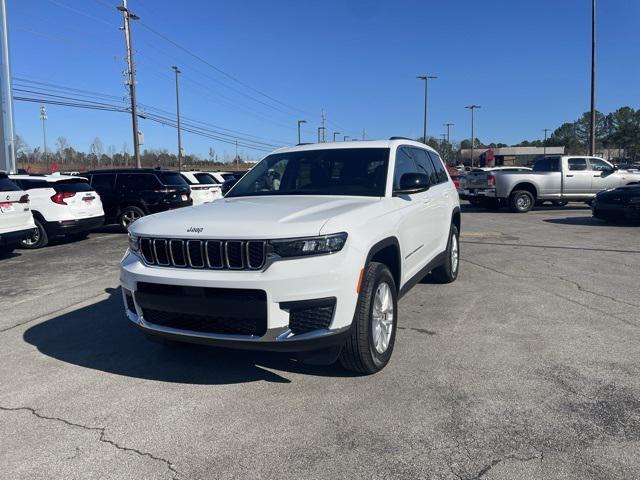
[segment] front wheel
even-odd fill
[[[437,283],[451,283],[457,279],[459,268],[459,256],[460,252],[459,243],[459,233],[456,225],[452,224],[450,230],[449,238],[445,255],[445,261],[441,266],[437,267],[432,271],[431,276]]]
[[[118,223],[122,229],[126,230],[137,220],[141,218],[145,215],[144,211],[138,207],[134,206],[126,206],[121,212],[119,216]]]
[[[344,346],[339,359],[342,366],[349,370],[364,374],[370,374],[378,372],[386,366],[391,357],[394,345],[397,326],[397,292],[395,282],[388,268],[383,264],[376,262],[371,262],[365,267],[358,300],[350,334]]]
[[[530,211],[533,207],[535,203],[535,199],[533,195],[528,191],[522,190],[512,192],[509,198],[509,202],[510,210],[515,213],[525,213]]]

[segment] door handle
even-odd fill
[[[597,175],[593,175],[593,177],[601,177],[601,175],[595,174]]]
[[[572,174],[567,174],[566,177],[574,177],[574,175]]]

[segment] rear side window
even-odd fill
[[[440,159],[439,155],[434,152],[428,152],[429,156],[430,156],[435,170],[438,178],[438,183],[443,183],[448,181],[448,176],[441,159]]]
[[[533,167],[533,171],[544,172],[556,172],[560,170],[559,166],[560,164],[560,157],[550,157],[540,160],[536,161]]]
[[[200,184],[218,184],[218,183],[210,174],[202,173],[196,173],[198,174],[194,174],[194,175]]]
[[[93,190],[87,181],[70,180],[66,181],[57,182],[52,185],[56,192],[61,193],[70,193],[87,192]]]
[[[152,174],[136,173],[130,174],[118,174],[117,187],[119,189],[126,188],[134,190],[152,190],[160,186],[155,175]],[[185,180],[179,174],[175,174],[181,178],[185,185],[187,184]]]
[[[568,161],[569,170],[572,171],[583,171],[588,169],[587,164],[586,158],[569,158]]]
[[[169,172],[167,173],[157,173],[156,175],[162,183],[163,185],[174,186],[185,186],[189,184],[186,181],[179,173],[175,172]]]
[[[93,174],[91,184],[96,191],[112,191],[114,186],[115,174]]]
[[[412,148],[413,157],[417,165],[419,172],[426,174],[429,178],[430,183],[433,185],[439,183],[438,175],[433,165],[433,164],[426,151],[421,149],[416,148]]]
[[[0,191],[4,192],[9,191],[17,191],[21,189],[11,180],[7,177],[0,177]]]

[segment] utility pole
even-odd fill
[[[589,155],[595,155],[596,145],[596,118],[595,95],[596,69],[596,0],[592,0],[592,35],[591,58],[591,104],[590,119],[591,117],[590,126],[590,136]]]
[[[178,77],[181,72],[176,65],[171,67],[175,72],[175,79],[176,101],[177,132],[178,148],[178,170],[182,172],[183,162],[182,150],[181,135],[180,116],[179,97],[179,82]]]
[[[475,109],[481,108],[481,106],[473,104],[471,105],[464,107],[471,110],[471,167],[475,166],[474,165],[474,148],[475,142],[474,119],[474,113]]]
[[[445,133],[443,133],[439,136],[441,136],[441,147],[439,148],[443,149],[444,145],[445,140],[446,142],[447,134]]]
[[[325,117],[324,110],[322,110],[321,113],[321,128],[320,126],[321,134],[321,142],[326,142],[325,133],[326,129],[325,128],[325,122],[326,118]]]
[[[340,134],[340,132],[333,132],[333,142],[336,142],[336,136]]]
[[[344,136],[343,137],[343,142],[346,142],[347,138],[350,138],[350,136],[346,135]]]
[[[301,144],[301,124],[306,123],[307,123],[306,120],[298,120],[297,123],[298,140],[298,144]]]
[[[239,171],[239,163],[238,146],[238,142],[236,139],[235,144],[235,148],[236,152],[235,156],[236,166],[236,171]]]
[[[546,158],[546,151],[547,141],[547,137],[548,131],[551,129],[546,128],[541,130],[544,132],[543,155],[543,158]]]
[[[365,128],[363,128],[362,133],[362,139],[364,142],[366,135],[366,133]]]
[[[443,124],[447,129],[447,141],[450,145],[450,127],[456,125],[453,123],[447,123]]]
[[[43,104],[40,108],[40,119],[42,120],[43,134],[43,149],[46,166],[46,173],[49,173],[49,161],[47,148],[46,135],[46,120],[48,119],[46,107]]]
[[[137,20],[140,18],[127,8],[127,0],[122,0],[122,5],[115,8],[123,13],[124,24],[123,29],[125,34],[125,38],[127,53],[127,84],[129,85],[131,105],[132,123],[133,134],[134,154],[137,168],[141,168],[138,121],[136,89],[135,74],[130,23],[130,19]]]
[[[0,93],[0,170],[4,170],[10,173],[16,173],[17,169],[15,152],[14,133],[14,119],[13,100],[11,82],[11,71],[8,38],[7,9],[5,0],[1,0],[0,36],[1,50]]]
[[[426,143],[427,139],[427,109],[428,87],[428,81],[431,79],[437,79],[437,76],[423,75],[421,76],[417,76],[416,78],[424,81],[424,110],[423,133],[423,143],[427,144]]]
[[[318,143],[321,143],[321,133],[322,127],[318,127]]]

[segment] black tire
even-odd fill
[[[15,249],[17,245],[15,244],[8,244],[10,245],[5,245],[0,247],[0,258],[3,258],[9,256]]]
[[[449,239],[447,245],[445,263],[440,266],[435,268],[431,273],[431,277],[435,282],[444,284],[451,283],[457,279],[459,269],[460,259],[459,233],[456,225],[452,224],[450,228]],[[454,260],[453,252],[455,248],[456,252],[456,259]]]
[[[376,262],[371,262],[366,267],[363,276],[358,300],[350,333],[340,355],[339,360],[342,366],[347,369],[362,374],[372,374],[378,372],[386,366],[392,355],[397,327],[397,291],[394,279],[386,265]],[[374,337],[373,314],[375,299],[379,287],[384,284],[388,287],[393,310],[392,312],[391,331],[386,349],[381,354],[374,344]]]
[[[555,207],[562,207],[566,206],[569,202],[567,201],[555,200],[557,201],[552,201],[552,205]]]
[[[42,248],[49,244],[49,240],[48,235],[42,223],[38,218],[33,218],[36,226],[33,235],[19,242],[20,248],[29,249],[37,249]]]
[[[519,190],[511,193],[509,200],[509,206],[511,211],[515,213],[524,213],[528,212],[532,209],[535,204],[535,199],[533,195],[529,191],[523,190]]]
[[[126,231],[130,225],[136,221],[136,220],[145,216],[145,212],[140,208],[136,206],[127,206],[123,208],[118,217],[118,223],[122,229]]]

